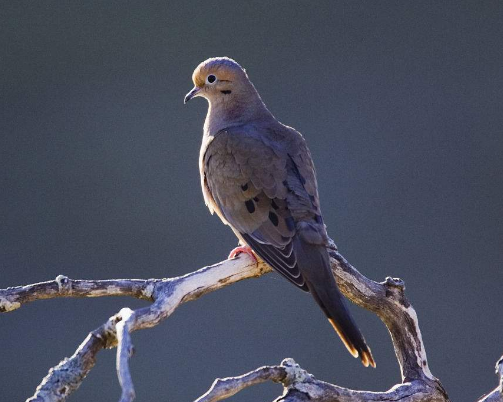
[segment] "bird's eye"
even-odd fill
[[[209,84],[214,84],[212,83],[216,82],[216,76],[212,74],[211,74],[207,76],[206,81]]]

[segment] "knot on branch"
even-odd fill
[[[67,276],[63,275],[58,275],[55,279],[55,281],[58,287],[58,292],[61,294],[70,294],[72,289],[71,281]]]
[[[99,336],[104,344],[104,348],[111,348],[116,347],[118,343],[117,332],[117,324],[123,319],[120,311],[118,313],[110,317],[103,325],[100,329],[101,329]]]
[[[300,367],[292,358],[285,358],[281,363],[281,367],[285,367],[286,377],[281,381],[285,386],[289,386],[301,383],[308,382],[314,379],[314,376],[310,374],[305,370]]]
[[[403,292],[405,289],[405,283],[402,279],[398,278],[386,277],[384,284],[389,288],[395,288],[400,291]]]
[[[405,296],[405,283],[402,279],[398,278],[386,277],[385,281],[382,283],[385,288],[385,294],[387,298],[391,298],[406,308],[411,304],[408,301]]]
[[[2,297],[0,294],[0,313],[13,311],[21,307],[21,303],[14,301],[11,300],[7,297]]]

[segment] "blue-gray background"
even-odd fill
[[[37,282],[65,274],[73,278],[164,277],[180,275],[223,259],[236,242],[232,232],[206,211],[200,191],[197,160],[206,103],[199,99],[184,107],[182,97],[192,87],[191,74],[197,63],[211,56],[231,56],[245,66],[266,103],[280,120],[299,129],[307,139],[316,162],[324,217],[342,253],[368,277],[381,281],[388,275],[402,277],[419,318],[432,372],[440,378],[454,401],[470,401],[497,385],[492,366],[502,353],[503,173],[503,51],[503,3],[495,1],[452,2],[424,1],[276,2],[193,1],[92,2],[2,2],[0,20],[0,287]],[[320,379],[359,389],[384,390],[399,381],[399,371],[387,331],[375,316],[357,308],[352,309],[376,357],[377,370],[366,369],[350,357],[314,302],[276,274],[246,281],[181,307],[170,319],[153,329],[133,334],[137,352],[131,363],[139,401],[191,401],[204,392],[216,376],[238,375],[263,364],[276,364],[291,356]],[[48,369],[73,352],[87,334],[124,306],[137,307],[146,304],[125,298],[39,301],[0,317],[0,401],[22,401],[31,394]],[[103,351],[88,378],[70,401],[117,401],[120,393],[114,370],[114,351]],[[251,388],[234,398],[238,401],[272,400],[281,390],[276,384]]]

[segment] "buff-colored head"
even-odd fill
[[[197,66],[192,76],[195,87],[185,96],[184,103],[188,102],[192,98],[200,96],[205,98],[209,101],[228,100],[235,97],[238,94],[249,92],[252,86],[244,69],[235,61],[227,57],[217,57],[208,59]]]

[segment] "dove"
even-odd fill
[[[216,213],[223,223],[230,226],[242,245],[232,251],[230,257],[245,252],[255,258],[254,253],[268,264],[276,271],[303,291],[309,292],[320,307],[350,353],[355,357],[359,357],[364,366],[376,366],[370,349],[350,313],[332,273],[328,251],[330,240],[321,214],[316,175],[312,158],[303,136],[296,130],[279,122],[268,109],[243,68],[235,60],[225,57],[209,58],[197,66],[192,75],[194,87],[184,98],[185,103],[196,97],[204,97],[209,105],[203,129],[203,136],[199,159],[201,184],[205,202],[212,214]]]

